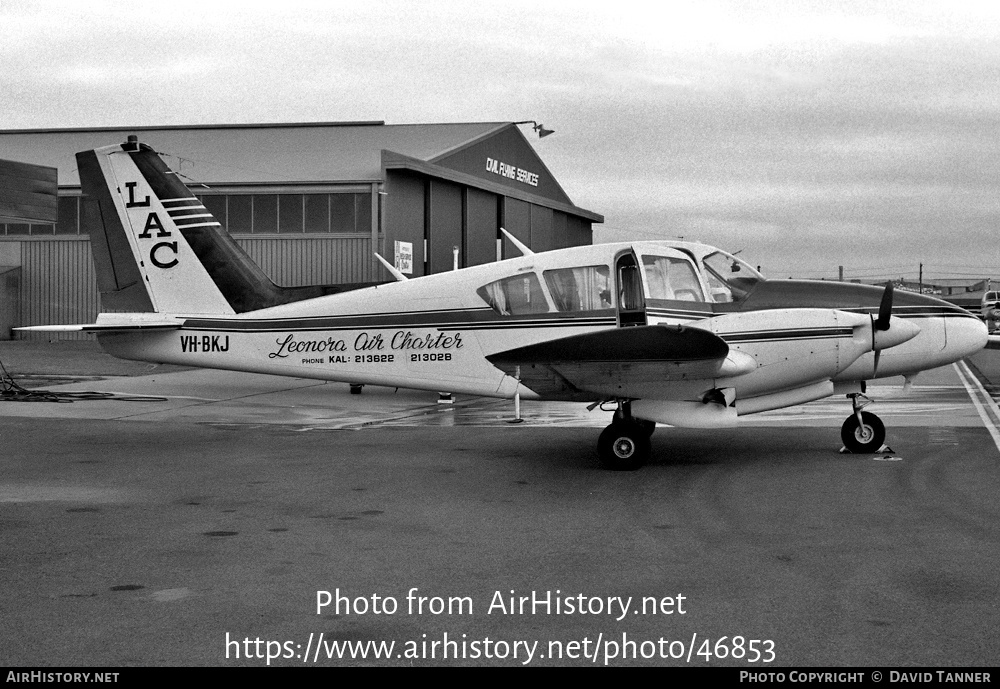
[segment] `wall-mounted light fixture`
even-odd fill
[[[522,124],[533,124],[533,130],[538,134],[539,138],[543,138],[548,135],[554,133],[554,130],[546,129],[543,125],[536,122],[536,121],[531,120],[529,121],[524,121],[514,122],[513,124],[517,125]]]

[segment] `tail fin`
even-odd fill
[[[76,154],[84,197],[84,221],[90,234],[103,311],[222,315],[245,312],[355,288],[361,285],[300,287],[288,288],[276,286],[167,166],[153,149],[130,136],[126,143]]]
[[[232,314],[234,310],[193,250],[188,237],[198,232],[222,228],[194,195],[173,176],[153,150],[130,137],[126,144],[77,153],[82,190],[87,199],[84,219],[90,233],[103,310],[148,311],[167,313]]]

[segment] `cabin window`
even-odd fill
[[[643,259],[650,299],[704,302],[705,297],[696,272],[689,262],[681,258],[645,255]]]
[[[529,272],[493,282],[478,289],[477,293],[500,315],[517,315],[539,313],[543,313],[549,310],[539,279],[535,273]]]
[[[597,265],[544,271],[544,277],[556,309],[561,312],[587,311],[612,308],[613,306],[609,284],[610,268],[604,265]]]
[[[758,282],[762,281],[763,277],[755,270],[735,257],[719,252],[714,252],[702,260],[706,269],[705,274],[714,301],[721,303],[742,301]]]

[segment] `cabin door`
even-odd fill
[[[641,273],[635,254],[630,251],[619,256],[616,261],[617,293],[618,297],[617,304],[618,326],[623,327],[646,325],[647,323]]]

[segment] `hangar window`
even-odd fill
[[[355,201],[356,212],[355,227],[354,231],[361,233],[370,233],[372,230],[372,201],[371,194],[353,194]],[[336,229],[331,230],[336,232]]]
[[[79,206],[79,197],[58,197],[58,219],[55,232],[61,235],[74,234],[78,234]]]
[[[342,193],[343,194],[330,194],[331,210],[331,221],[329,231],[335,233],[371,233],[371,194]]]
[[[698,276],[690,262],[680,258],[649,255],[644,255],[643,259],[650,299],[673,300],[704,302],[705,298]]]
[[[329,231],[337,233],[353,233],[358,231],[358,211],[357,194],[334,194],[330,196],[331,210],[331,219]],[[363,231],[370,230],[370,226],[360,230]]]
[[[230,195],[228,198],[228,221],[227,228],[230,233],[243,233],[250,234],[253,230],[253,197],[249,195]]]
[[[328,234],[370,234],[372,227],[371,193],[317,193],[313,194],[256,194],[202,195],[198,197],[221,225],[231,234]]]
[[[213,215],[215,220],[221,224],[224,229],[227,225],[227,197],[224,195],[207,195],[200,198],[206,209]]]
[[[253,234],[272,234],[277,232],[278,224],[278,196],[274,194],[253,195]]]
[[[304,197],[305,209],[305,232],[310,233],[322,233],[329,232],[330,226],[330,199],[329,195],[323,194],[306,194]]]
[[[544,271],[544,277],[557,310],[563,312],[586,311],[611,308],[613,306],[609,284],[610,268],[604,265],[597,265]]]
[[[278,233],[303,233],[303,195],[299,194],[281,194],[278,198]]]
[[[478,289],[476,293],[494,309],[499,315],[517,315],[539,313],[543,313],[549,310],[541,285],[535,273],[529,272],[500,280],[490,283]]]

